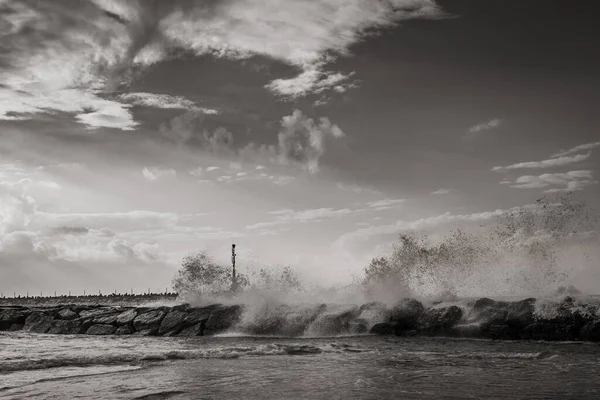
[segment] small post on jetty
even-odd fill
[[[235,244],[232,244],[232,291],[238,290],[237,289],[236,269],[235,261],[236,262]]]

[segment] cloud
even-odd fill
[[[501,125],[501,119],[495,118],[491,120],[471,127],[468,131],[462,138],[466,140],[475,138],[479,133],[497,128]]]
[[[521,189],[533,189],[546,188],[552,186],[565,186],[560,188],[551,188],[545,191],[548,193],[562,191],[576,191],[581,190],[585,187],[597,183],[593,178],[593,172],[589,170],[580,170],[564,173],[543,174],[538,176],[528,175],[522,176],[517,178],[511,187]]]
[[[201,177],[204,175],[204,171],[202,167],[198,167],[194,169],[189,171],[189,174],[196,177]]]
[[[374,201],[366,203],[366,206],[370,208],[378,211],[390,209],[398,206],[404,203],[406,199],[382,199],[384,200]]]
[[[296,77],[288,79],[276,79],[265,86],[270,90],[282,96],[293,98],[302,97],[308,94],[319,94],[327,90],[333,89],[339,93],[343,93],[349,88],[357,86],[352,83],[341,83],[349,79],[354,73],[346,75],[339,73],[324,72],[317,69],[303,71],[304,72]],[[321,101],[318,105],[322,105],[327,102]]]
[[[140,92],[135,93],[125,93],[119,96],[119,99],[137,106],[141,106],[168,109],[184,109],[201,112],[205,114],[219,114],[218,110],[198,107],[195,103],[181,96],[172,96],[165,94],[159,94]]]
[[[429,194],[434,195],[445,195],[451,193],[452,190],[451,189],[441,188]]]
[[[336,125],[331,123],[328,118],[323,117],[317,122],[303,114],[301,110],[295,110],[291,115],[283,117],[281,121],[281,129],[277,136],[279,142],[275,145],[258,145],[251,143],[240,151],[241,158],[255,162],[264,160],[271,163],[297,166],[314,174],[319,171],[319,162],[325,151],[326,141],[339,139],[345,136],[344,132]]]
[[[285,224],[294,223],[319,222],[324,219],[336,218],[352,214],[354,211],[347,208],[342,209],[324,208],[317,209],[310,209],[299,211],[288,209],[275,211],[268,213],[276,216],[275,220],[268,222],[262,222],[246,226],[246,230],[253,230],[276,226]]]
[[[217,167],[218,166],[210,166],[206,168],[206,171],[209,172],[215,171],[221,168]]]
[[[84,2],[35,2],[14,0],[2,2],[0,41],[3,45],[0,98],[0,119],[16,120],[31,118],[33,114],[58,111],[73,114],[78,121],[90,127],[133,129],[137,126],[125,101],[131,100],[155,106],[179,107],[186,105],[147,94],[132,94],[129,99],[112,96],[115,90],[126,88],[135,77],[134,73],[178,54],[206,55],[231,59],[240,59],[261,55],[295,66],[299,71],[298,77],[275,80],[266,86],[280,95],[294,97],[344,86],[347,75],[326,70],[326,65],[341,55],[347,55],[351,46],[369,35],[408,19],[439,18],[445,17],[434,0],[381,0],[374,3],[357,0],[288,0],[281,8],[260,0],[200,1],[175,0],[167,2],[100,0]]]
[[[568,156],[568,155],[582,151],[589,150],[591,150],[599,146],[600,146],[600,142],[592,142],[594,143],[590,143],[579,145],[567,150],[562,150],[558,153],[552,155],[552,158]]]
[[[142,175],[146,180],[151,181],[156,181],[163,178],[176,176],[176,171],[173,169],[165,169],[157,167],[144,167],[142,171]]]
[[[591,155],[591,152],[586,154],[581,154],[570,156],[560,156],[557,158],[553,158],[545,160],[533,162],[526,162],[518,163],[507,166],[497,166],[492,168],[492,171],[497,172],[504,172],[508,170],[517,169],[538,169],[561,166],[567,165],[584,161],[588,159]]]

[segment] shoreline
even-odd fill
[[[553,303],[532,298],[516,301],[500,301],[484,298],[458,303],[439,303],[427,308],[416,299],[404,298],[391,307],[376,302],[346,307],[323,304],[311,306],[292,306],[283,304],[267,305],[255,309],[249,306],[216,304],[195,308],[187,304],[168,306],[65,303],[61,304],[28,305],[24,304],[0,305],[0,331],[23,331],[44,334],[175,336],[211,336],[233,330],[250,335],[277,335],[289,337],[324,335],[366,334],[405,336],[424,336],[516,340],[577,341],[600,342],[600,313],[598,304],[584,303],[568,296]],[[146,299],[146,303],[157,300]]]

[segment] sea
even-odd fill
[[[477,340],[415,337],[351,336],[295,338],[246,336],[232,333],[211,337],[178,338],[172,337],[44,335],[21,332],[0,332],[0,399],[328,399],[600,399],[600,345],[580,342],[559,343]]]

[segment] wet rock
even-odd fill
[[[390,312],[389,321],[394,323],[398,334],[403,330],[408,330],[415,329],[419,319],[425,311],[424,306],[417,300],[410,298],[405,298],[395,305]]]
[[[182,304],[175,306],[171,308],[171,311],[180,311],[187,312],[190,307],[190,305],[186,303]]]
[[[112,325],[102,324],[96,324],[92,326],[86,331],[86,335],[111,335],[115,332],[117,328],[116,327]]]
[[[116,335],[129,335],[134,333],[134,328],[129,325],[125,325],[117,328],[115,332]]]
[[[507,302],[496,301],[488,298],[479,298],[474,304],[466,317],[468,321],[473,322],[496,324],[504,324],[508,313],[507,307],[509,306]]]
[[[375,324],[370,330],[369,333],[373,334],[382,335],[391,335],[395,334],[396,330],[396,328],[394,324],[387,322],[383,323],[379,323]]]
[[[13,332],[22,330],[24,326],[24,324],[13,324],[8,330],[8,331]]]
[[[107,315],[110,314],[114,314],[116,311],[116,309],[111,307],[110,308],[102,307],[100,308],[84,310],[79,313],[80,317],[85,318],[94,318]]]
[[[158,333],[160,335],[162,335],[172,331],[175,333],[182,329],[186,322],[187,313],[184,311],[177,310],[173,310],[167,314],[162,321]]]
[[[15,309],[5,309],[0,311],[0,330],[8,330],[12,325],[17,324],[24,324],[27,316],[25,312]]]
[[[133,320],[137,317],[138,313],[135,309],[130,309],[121,313],[117,316],[116,321],[117,325],[125,325],[133,323]]]
[[[518,331],[511,329],[507,325],[503,324],[490,324],[488,330],[487,328],[486,336],[490,338],[490,339],[499,340],[517,339],[519,336]]]
[[[52,316],[47,315],[43,312],[38,311],[34,311],[26,318],[23,330],[36,333],[46,333],[51,329],[53,320]]]
[[[161,310],[152,310],[138,315],[133,321],[133,325],[138,332],[146,330],[151,330],[156,329],[157,332],[165,313]]]
[[[63,308],[65,309],[61,309],[58,313],[58,318],[62,319],[63,320],[73,320],[79,318],[79,314],[73,311],[69,308]]]
[[[600,342],[600,321],[592,321],[594,322],[589,322],[584,326],[582,328],[579,333],[579,338],[585,341]]]
[[[465,338],[481,338],[487,336],[489,329],[490,324],[486,323],[470,323],[468,324],[460,324],[454,326],[448,330],[449,336]]]
[[[243,310],[241,306],[237,305],[233,305],[231,306],[226,306],[220,307],[212,311],[205,325],[203,335],[211,335],[223,332],[231,328],[240,322]]]
[[[463,315],[462,310],[457,306],[453,305],[448,307],[438,308],[432,308],[425,311],[420,317],[418,323],[418,330],[424,334],[433,335],[437,335],[450,332],[450,329],[460,321]]]
[[[505,322],[508,326],[519,330],[524,328],[534,322],[534,315],[536,298],[530,298],[515,302],[507,303],[507,313]]]
[[[348,333],[353,334],[364,334],[368,332],[369,331],[368,327],[368,323],[365,321],[356,320],[358,321],[351,321],[349,324],[349,329]]]
[[[47,333],[54,334],[81,334],[85,332],[86,328],[81,320],[54,320],[50,329]]]
[[[93,323],[95,324],[99,324],[112,325],[116,324],[117,319],[119,315],[120,314],[106,314],[108,315],[104,315],[93,318]]]
[[[202,336],[204,327],[204,322],[201,322],[183,329],[176,335],[179,336],[188,336],[186,337],[193,336]]]
[[[156,328],[143,329],[134,333],[134,335],[141,336],[156,336],[158,333],[158,327],[154,327]]]
[[[332,313],[320,314],[310,325],[307,330],[307,333],[311,335],[324,335],[328,336],[349,333],[351,323],[357,315],[359,311],[358,306],[353,308],[336,313]]]

